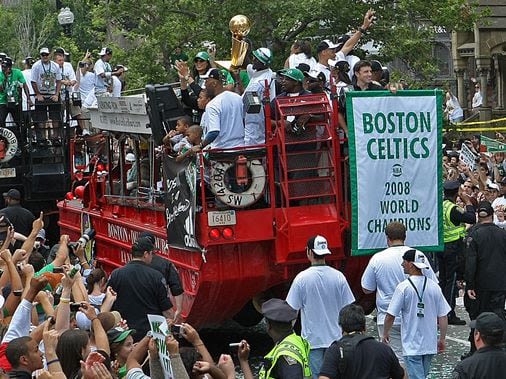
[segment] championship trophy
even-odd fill
[[[251,22],[245,15],[237,15],[232,17],[229,23],[229,28],[232,34],[231,61],[215,61],[216,64],[230,71],[234,71],[243,66],[249,46],[248,42],[244,41],[244,37],[248,34],[251,28]]]

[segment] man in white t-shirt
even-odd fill
[[[73,118],[77,118],[81,113],[81,108],[72,104],[71,98],[74,91],[74,87],[77,82],[76,75],[71,63],[65,61],[65,57],[66,53],[63,48],[57,48],[54,52],[54,60],[56,64],[60,67],[62,75],[61,86],[61,98],[63,102],[64,106],[65,120],[70,119],[66,113],[70,110],[70,116]],[[67,102],[68,100],[69,109],[67,109]]]
[[[325,265],[325,255],[331,254],[327,241],[323,236],[316,235],[308,240],[306,250],[307,257],[311,263],[311,267],[299,273],[295,278],[290,288],[286,300],[291,307],[301,311],[302,336],[309,341],[311,347],[310,354],[310,365],[313,378],[318,378],[326,349],[335,341],[342,337],[342,332],[338,322],[338,316],[341,309],[345,306],[355,301],[354,297],[347,281],[343,274],[332,267]]]
[[[40,60],[35,63],[32,67],[31,83],[35,96],[35,111],[32,118],[35,123],[42,123],[47,121],[49,112],[49,117],[53,122],[53,126],[57,127],[62,118],[61,111],[61,103],[59,95],[61,86],[61,81],[62,77],[60,68],[56,63],[50,60],[50,53],[48,48],[44,47],[40,49]]]
[[[265,80],[269,85],[269,90],[270,100],[274,99],[276,95],[275,90],[275,82],[273,79],[273,73],[270,67],[272,60],[272,54],[270,50],[266,48],[260,48],[252,52],[253,60],[249,84],[244,91],[243,97],[250,93],[255,92],[260,99],[263,99],[265,88]],[[244,146],[263,144],[265,143],[265,123],[264,108],[263,104],[259,113],[248,113],[244,114],[245,130]]]
[[[100,54],[100,59],[96,62],[94,67],[96,76],[95,93],[97,96],[110,95],[113,89],[113,81],[112,76],[117,76],[122,74],[125,69],[121,68],[116,71],[113,71],[110,62],[113,53],[111,48],[107,47],[101,48]]]
[[[327,39],[320,42],[317,46],[317,50],[318,62],[314,68],[315,71],[323,72],[326,78],[325,86],[329,87],[330,83],[330,73],[329,60],[336,60],[336,50],[338,45]]]
[[[391,222],[386,226],[385,231],[388,248],[375,254],[371,258],[362,276],[361,283],[364,293],[368,294],[376,291],[377,324],[378,330],[378,335],[382,337],[385,316],[395,290],[399,283],[403,282],[407,277],[402,267],[403,255],[406,251],[412,249],[405,245],[406,233],[406,227],[401,222]],[[400,324],[401,326],[401,322],[400,318],[396,318],[390,332],[390,340],[389,344],[401,363],[403,363],[403,357]],[[437,277],[430,266],[425,272],[426,276],[438,283]]]
[[[213,149],[217,148],[221,149],[239,147],[244,145],[244,134],[243,107],[242,98],[237,94],[224,89],[222,79],[222,75],[218,69],[211,69],[205,83],[207,93],[212,99],[207,105],[205,109],[207,128],[207,132],[201,144],[192,148],[196,152],[207,146]]]
[[[34,63],[34,59],[29,56],[24,59],[23,63],[25,68],[22,72],[29,90],[30,94],[33,94],[33,89],[31,83],[31,73],[32,67]],[[26,93],[22,92],[22,110],[23,112],[27,112],[30,110],[34,110],[34,104],[30,108],[28,105]],[[34,103],[34,97],[30,95],[32,102],[33,103]]]
[[[401,334],[405,364],[410,379],[425,379],[429,372],[432,359],[435,354],[445,350],[445,341],[448,322],[447,315],[451,309],[444,297],[438,284],[423,274],[429,267],[426,257],[414,249],[404,252],[402,265],[404,272],[410,276],[397,286],[390,302],[384,322],[383,342],[389,343],[390,337],[390,331],[396,317],[401,317]],[[439,338],[438,335],[438,323],[439,325]]]

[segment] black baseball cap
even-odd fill
[[[478,330],[482,334],[486,336],[500,336],[504,335],[504,329],[505,325],[503,320],[499,316],[492,312],[482,312],[476,319],[471,321],[470,328]]]
[[[372,60],[371,63],[371,70],[374,72],[383,71],[383,68],[381,63],[377,60]]]
[[[317,45],[317,53],[319,53],[327,49],[336,49],[338,46],[339,45],[335,44],[331,41],[328,39],[326,39],[322,41]]]
[[[215,79],[219,81],[223,80],[222,79],[222,75],[219,69],[214,68],[210,70],[207,75],[207,78]]]
[[[3,193],[3,197],[9,197],[16,200],[21,200],[21,194],[19,190],[15,189],[11,189],[7,191],[9,192]]]
[[[479,217],[486,217],[490,216],[494,214],[494,210],[490,202],[488,201],[483,201],[479,203],[477,211]]]
[[[299,70],[304,73],[310,72],[311,68],[308,64],[304,63],[299,63],[295,68]]]
[[[154,245],[149,237],[140,237],[132,246],[132,252],[136,251],[137,252],[141,252],[141,253],[146,251],[150,252],[154,250]]]

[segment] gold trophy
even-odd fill
[[[215,61],[216,64],[230,71],[230,70],[234,71],[242,66],[247,53],[249,44],[245,41],[243,39],[249,32],[251,28],[251,22],[245,15],[237,15],[232,17],[229,23],[229,28],[232,34],[231,61]]]

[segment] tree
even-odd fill
[[[182,46],[191,56],[204,48],[203,42],[214,41],[217,45],[217,58],[225,59],[229,57],[231,36],[227,26],[230,18],[237,14],[245,14],[253,22],[249,37],[255,47],[265,46],[271,48],[274,54],[274,68],[280,68],[288,55],[290,46],[296,39],[309,38],[316,43],[323,38],[335,39],[340,35],[358,28],[367,9],[372,6],[377,12],[378,18],[376,25],[361,41],[373,40],[380,48],[380,59],[387,62],[396,57],[404,61],[413,73],[427,80],[435,73],[436,66],[431,57],[431,42],[434,32],[431,26],[441,26],[449,30],[469,29],[484,14],[477,9],[477,4],[464,0],[338,0],[331,1],[315,0],[240,0],[90,0],[60,1],[63,5],[71,8],[75,16],[73,35],[69,38],[64,36],[56,21],[57,9],[46,0],[20,0],[17,4],[0,11],[0,21],[3,27],[0,31],[0,37],[10,54],[25,55],[38,49],[44,40],[49,47],[62,46],[71,51],[74,65],[88,49],[93,52],[96,60],[101,46],[112,46],[114,51],[113,62],[129,66],[128,81],[131,88],[142,88],[149,82],[165,82],[171,79],[171,67],[170,56],[176,46]],[[38,16],[28,20],[30,14]]]

